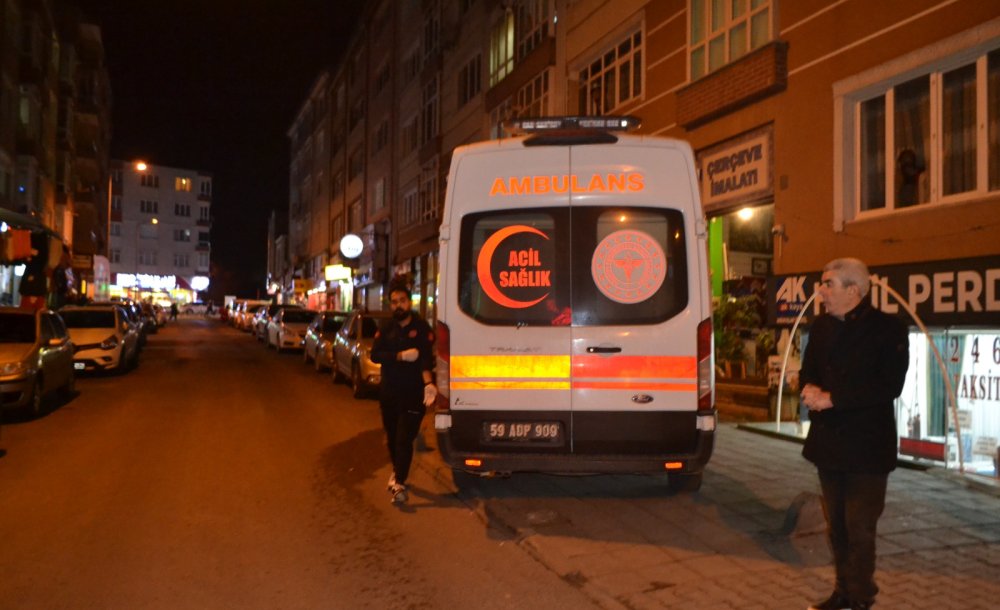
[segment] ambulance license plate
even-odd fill
[[[561,422],[543,422],[537,421],[529,422],[490,421],[483,424],[483,432],[486,440],[491,442],[512,441],[551,443],[557,444],[563,442],[562,426]]]

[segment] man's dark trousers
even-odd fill
[[[423,394],[416,391],[397,392],[393,397],[385,397],[380,400],[380,408],[391,461],[394,471],[396,481],[403,483],[407,481],[414,450],[414,441],[419,431],[426,409],[422,402]]]
[[[854,602],[872,602],[879,590],[874,581],[876,549],[877,522],[884,509],[888,473],[851,473],[826,470],[818,470],[828,524],[829,536],[836,572],[836,591]]]

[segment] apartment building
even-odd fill
[[[111,93],[100,28],[88,23],[86,17],[73,4],[43,0],[0,0],[0,207],[22,216],[25,228],[58,236],[72,265],[77,291],[93,296],[105,281],[95,276],[95,269],[106,269],[108,195],[108,167]],[[12,265],[0,265],[0,294],[12,302],[18,301],[18,278]],[[54,255],[49,260],[58,262],[61,257]]]
[[[110,295],[162,301],[188,302],[200,300],[198,293],[206,291],[210,282],[212,175],[203,171],[170,167],[137,161],[112,160],[112,187],[109,252],[111,278]]]
[[[353,289],[352,306],[380,306],[378,288],[399,275],[413,284],[421,310],[433,318],[437,228],[451,150],[466,142],[503,137],[502,121],[519,116],[628,114],[642,118],[640,133],[685,139],[695,148],[708,223],[713,295],[720,304],[759,302],[743,312],[762,320],[732,337],[731,352],[717,354],[721,374],[764,384],[768,354],[802,340],[787,331],[801,311],[807,327],[819,304],[805,304],[825,262],[841,255],[866,259],[878,279],[872,298],[885,309],[909,316],[908,307],[930,331],[924,336],[913,321],[911,377],[898,404],[903,453],[995,472],[1000,415],[1000,227],[1000,4],[970,0],[916,0],[904,4],[838,0],[614,0],[404,0],[372,3],[344,57],[331,68],[331,123],[347,125],[344,135],[331,131],[331,225],[324,251],[330,263],[347,263],[337,247],[342,236],[357,232],[365,246],[350,280],[338,280],[335,290]],[[384,188],[378,186],[387,169],[376,157],[385,124],[393,157]],[[947,417],[947,386],[953,385],[960,418]],[[950,427],[965,430],[961,453],[947,437]],[[294,266],[295,273],[320,271]]]

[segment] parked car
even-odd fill
[[[121,372],[136,365],[139,358],[139,341],[140,331],[130,322],[125,309],[115,303],[78,306],[67,306],[60,309],[60,314],[65,322],[76,350],[73,359],[74,368],[78,371],[110,371]]]
[[[36,416],[43,412],[46,400],[53,391],[58,391],[66,398],[73,396],[75,384],[73,365],[73,351],[74,347],[63,321],[58,314],[46,309],[34,310],[0,306],[0,406],[4,409],[23,409]]]
[[[314,310],[286,307],[279,310],[271,319],[267,326],[268,337],[267,342],[268,347],[273,345],[279,353],[286,349],[302,349],[307,328],[318,312]]]
[[[291,304],[271,304],[258,309],[253,318],[252,325],[250,330],[258,340],[268,346],[268,334],[267,327],[272,318],[281,310],[287,308],[303,309],[300,306]]]
[[[152,334],[158,333],[159,327],[159,321],[155,310],[151,302],[142,302],[140,305],[141,315],[142,321],[146,329],[147,333]]]
[[[264,300],[243,300],[238,302],[238,306],[234,311],[234,315],[233,326],[246,332],[254,333],[254,328],[252,324],[256,311],[262,306],[267,306],[271,305],[270,301]]]
[[[97,305],[116,305],[122,308],[126,315],[128,322],[137,333],[138,337],[138,349],[141,350],[145,345],[150,329],[143,317],[140,306],[132,299],[127,298],[125,299],[106,301],[98,301],[91,304]]]
[[[180,309],[184,314],[191,315],[195,314],[202,315],[206,314],[208,305],[203,302],[189,302],[180,306]]]
[[[371,345],[379,326],[391,317],[391,313],[387,311],[368,312],[359,310],[353,312],[334,337],[332,374],[335,381],[347,378],[352,388],[354,397],[360,398],[374,390],[380,385],[380,365],[372,362],[370,358]]]
[[[154,310],[158,327],[162,327],[166,326],[169,316],[169,310],[165,307],[158,303],[154,303],[152,306]]]
[[[267,335],[267,324],[270,317],[268,313],[272,308],[276,312],[281,306],[264,306],[258,307],[250,323],[251,329],[250,331],[259,342],[266,343]]]
[[[345,312],[331,311],[326,311],[317,314],[306,330],[303,348],[303,357],[304,363],[308,364],[311,358],[317,373],[331,367],[333,360],[333,340],[337,332],[346,320],[349,314]]]

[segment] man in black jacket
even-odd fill
[[[392,318],[376,333],[371,352],[371,361],[381,364],[380,407],[390,458],[394,469],[387,485],[395,505],[405,503],[408,498],[406,483],[412,460],[414,443],[427,407],[433,405],[437,395],[436,387],[433,382],[434,355],[432,349],[435,336],[428,324],[411,308],[411,291],[404,285],[396,285],[390,288],[390,303]]]
[[[818,290],[826,311],[813,322],[800,373],[802,402],[809,408],[810,427],[802,455],[817,466],[836,573],[835,591],[827,600],[810,606],[810,610],[870,609],[878,590],[874,580],[877,521],[883,511],[888,475],[896,466],[898,440],[893,401],[901,394],[909,361],[907,328],[902,321],[872,307],[869,300],[870,276],[866,265],[858,259],[842,258],[827,263]]]

